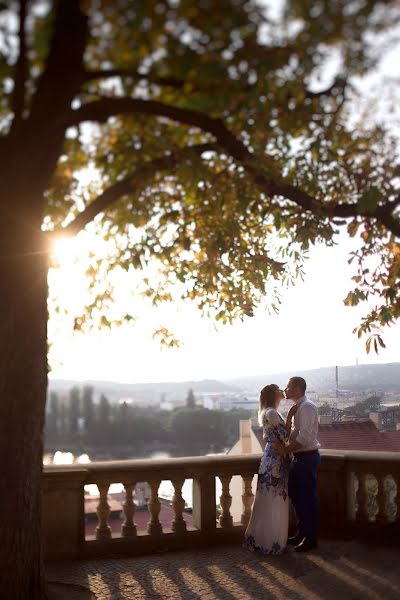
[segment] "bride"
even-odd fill
[[[260,391],[258,420],[263,429],[263,437],[267,442],[259,465],[257,489],[250,520],[245,533],[244,547],[261,554],[278,554],[283,551],[287,543],[289,510],[287,485],[288,481],[289,459],[278,454],[273,448],[273,443],[280,442],[285,444],[289,436],[294,409],[289,411],[286,424],[278,411],[279,405],[284,396],[283,392],[276,384],[269,384]]]

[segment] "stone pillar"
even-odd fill
[[[45,560],[76,559],[80,556],[85,537],[84,490],[85,481],[87,476],[87,470],[83,468],[69,468],[65,470],[61,467],[52,467],[45,467],[43,478],[42,525]]]
[[[244,454],[249,454],[252,452],[251,443],[251,418],[246,420],[240,420],[240,430],[241,452]]]
[[[320,510],[320,526],[321,534],[340,536],[346,529],[348,493],[346,463],[346,458],[342,455],[329,455],[327,450],[326,453],[322,453],[318,477],[318,490]]]
[[[215,476],[205,472],[193,479],[193,525],[204,533],[209,534],[215,534],[216,526],[216,497]]]

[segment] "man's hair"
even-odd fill
[[[293,384],[301,390],[303,394],[305,393],[307,385],[305,379],[299,376],[293,376],[295,377],[291,377],[290,380]]]

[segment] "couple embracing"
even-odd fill
[[[318,429],[318,414],[316,406],[306,398],[306,381],[300,377],[290,378],[284,391],[274,384],[267,385],[261,390],[259,404],[259,422],[263,429],[263,438],[267,442],[259,465],[257,490],[250,520],[245,535],[244,546],[260,554],[280,554],[285,548],[287,543],[292,544],[296,552],[305,552],[316,548],[319,522],[319,515],[317,489],[317,476],[320,458],[318,449],[320,445],[317,439]],[[297,533],[288,540],[289,498],[293,507],[297,522]],[[293,402],[285,422],[278,411],[280,402],[285,397]]]

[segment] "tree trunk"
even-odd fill
[[[42,600],[46,598],[45,583],[41,547],[41,490],[43,435],[47,382],[47,251],[45,237],[40,231],[41,214],[33,215],[32,209],[24,210],[30,203],[20,202],[11,193],[2,195],[0,229],[0,457],[0,488],[1,492],[0,533],[0,597],[9,600]]]

